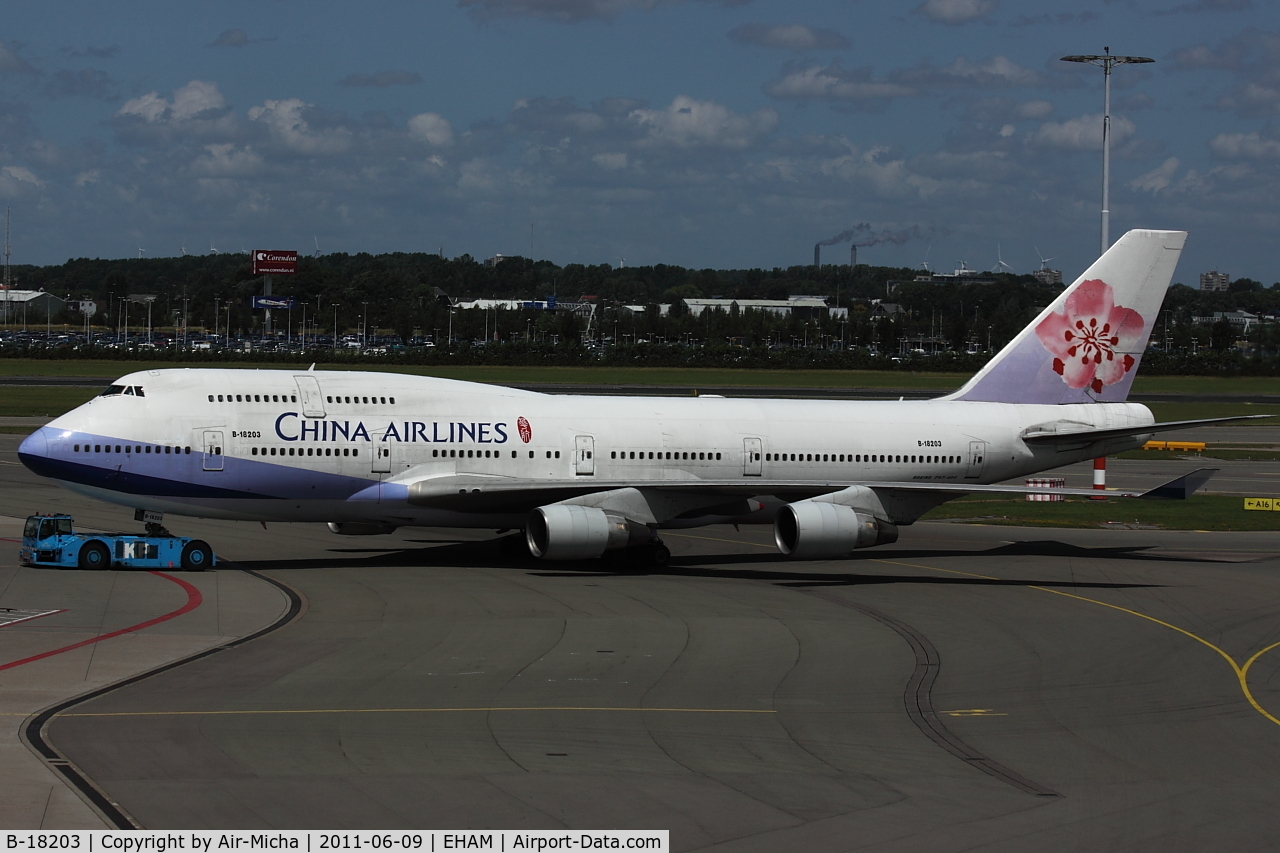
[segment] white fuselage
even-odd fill
[[[391,523],[398,525],[489,527],[520,526],[527,510],[477,513],[408,502],[411,483],[471,479],[500,484],[585,484],[600,490],[678,484],[752,484],[765,497],[779,484],[812,484],[817,492],[879,482],[993,483],[1139,445],[1140,440],[1123,438],[1068,451],[1031,448],[1020,439],[1027,430],[1066,423],[1093,430],[1152,424],[1151,412],[1139,404],[1033,405],[940,400],[887,402],[549,395],[480,384],[391,373],[323,371],[179,369],[135,372],[116,381],[127,391],[97,398],[49,424],[23,444],[24,462],[72,489],[119,504],[186,515],[255,520]]]

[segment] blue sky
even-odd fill
[[[0,202],[13,208],[13,262],[43,264],[83,256],[152,256],[259,248],[368,252],[444,250],[447,255],[529,254],[557,263],[673,263],[693,267],[774,267],[811,262],[813,244],[866,222],[864,233],[896,236],[860,250],[859,261],[880,264],[993,267],[999,253],[1018,272],[1038,267],[1037,247],[1071,278],[1096,256],[1100,207],[1102,71],[1058,61],[1064,54],[1112,52],[1150,56],[1154,65],[1120,67],[1113,78],[1112,239],[1134,226],[1192,231],[1177,279],[1190,282],[1210,267],[1270,283],[1280,278],[1273,242],[1280,225],[1280,14],[1261,0],[1018,2],[1014,0],[927,0],[894,4],[855,0],[452,0],[355,4],[329,2],[131,3],[127,7],[52,0],[8,9],[0,54]],[[823,259],[848,262],[848,242],[827,249]]]

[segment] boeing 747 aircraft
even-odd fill
[[[1205,421],[1156,424],[1148,408],[1125,401],[1186,237],[1184,232],[1130,231],[957,392],[935,400],[886,402],[643,397],[556,396],[459,381],[394,374],[340,371],[191,369],[143,370],[123,377],[96,398],[33,433],[20,445],[19,456],[30,469],[80,493],[138,509],[203,517],[260,521],[326,522],[336,534],[379,534],[405,526],[523,529],[530,553],[544,559],[592,559],[619,548],[643,549],[659,563],[670,557],[657,531],[718,523],[773,523],[778,549],[796,558],[832,558],[898,539],[898,529],[944,501],[976,491],[1038,491],[990,484],[1138,447],[1157,432]],[[1186,497],[1212,472],[1197,472],[1138,497]]]

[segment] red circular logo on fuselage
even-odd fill
[[[527,443],[531,442],[531,427],[528,421],[522,416],[517,419],[517,429],[522,442]]]

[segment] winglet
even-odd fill
[[[1220,470],[1215,468],[1201,468],[1135,496],[1140,499],[1169,500],[1181,500],[1185,499],[1205,485],[1211,477]]]

